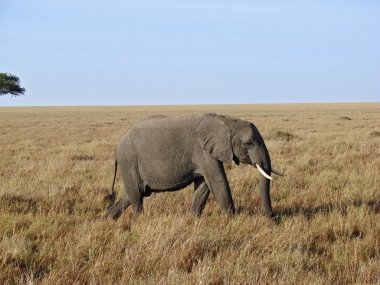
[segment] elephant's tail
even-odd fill
[[[113,204],[115,200],[116,196],[116,194],[114,188],[116,179],[117,169],[116,151],[115,149],[115,157],[114,170],[114,174],[112,186],[112,190],[111,194],[107,195],[105,198],[108,204],[108,208],[110,208]]]

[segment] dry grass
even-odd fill
[[[371,104],[277,105],[134,107],[4,108],[0,109],[0,283],[77,284],[325,284],[369,284],[380,283],[380,155],[380,103]],[[210,198],[203,217],[197,220],[188,214],[192,193],[191,187],[175,193],[155,194],[145,200],[145,213],[139,217],[134,217],[129,210],[117,222],[103,219],[105,206],[103,198],[110,190],[113,172],[114,146],[136,119],[152,114],[187,115],[208,111],[231,115],[254,122],[265,138],[275,166],[288,174],[286,178],[276,178],[272,184],[273,206],[281,218],[277,224],[263,216],[257,190],[257,173],[251,167],[231,165],[226,167],[238,213],[233,218],[220,213],[214,199]],[[117,190],[121,189],[118,179]]]

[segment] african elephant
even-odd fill
[[[283,175],[272,168],[269,154],[263,139],[257,128],[250,122],[226,116],[209,113],[190,117],[172,118],[161,116],[155,116],[144,119],[135,124],[120,141],[115,151],[115,169],[111,194],[107,198],[110,203],[107,214],[116,220],[130,204],[136,214],[143,210],[143,198],[149,196],[152,192],[173,191],[179,190],[194,182],[194,193],[190,211],[200,216],[205,206],[208,197],[211,190],[219,206],[227,212],[234,213],[235,209],[223,163],[229,163],[233,160],[236,164],[243,163],[250,164],[257,167],[261,174],[259,178],[259,189],[264,208],[269,217],[274,217],[270,196],[270,176],[271,172],[279,175]],[[118,165],[120,169],[124,191],[119,201],[114,205],[115,195],[114,187]]]

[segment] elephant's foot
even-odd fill
[[[108,207],[107,216],[112,218],[113,219],[118,219],[124,210],[130,205],[130,201],[121,199],[116,204],[109,208]]]
[[[137,203],[132,204],[132,208],[134,213],[136,216],[140,215],[143,211],[143,206],[142,199],[140,203],[140,201]]]
[[[280,217],[276,214],[274,212],[270,212],[266,214],[269,219],[273,221],[277,224],[279,224],[281,221]]]
[[[228,214],[233,215],[234,215],[236,211],[234,206],[233,204],[226,206],[225,206],[221,209]]]

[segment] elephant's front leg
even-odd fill
[[[202,168],[202,173],[207,185],[210,190],[214,195],[217,202],[223,210],[229,213],[235,213],[235,209],[232,197],[230,188],[223,165],[223,163],[217,160],[210,158],[205,164]]]
[[[198,178],[198,179],[194,181],[194,193],[192,203],[190,210],[193,213],[198,217],[200,217],[203,211],[209,195],[210,191],[206,183],[203,178]]]

